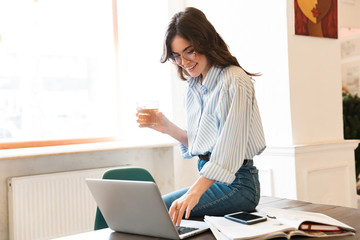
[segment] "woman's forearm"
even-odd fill
[[[166,132],[163,133],[165,133],[172,137],[187,147],[188,147],[188,136],[186,131],[178,127],[178,126],[171,122]]]
[[[173,221],[176,226],[179,226],[183,215],[184,215],[185,212],[185,218],[188,219],[192,210],[198,203],[201,197],[211,186],[215,181],[207,178],[203,176],[200,176],[197,181],[193,184],[185,194],[178,199],[173,202],[170,208],[169,213]]]
[[[158,124],[155,124],[157,125],[149,127],[155,130],[168,135],[172,137],[187,147],[188,147],[188,138],[187,131],[184,130],[180,128],[168,119],[162,112],[158,112],[157,114],[157,118]]]
[[[211,187],[214,182],[215,184],[215,180],[212,180],[207,178],[203,176],[200,176],[194,184],[189,188],[188,193],[191,194],[195,194],[199,195],[199,198]]]

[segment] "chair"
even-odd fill
[[[123,167],[125,168],[111,169],[106,171],[103,175],[103,179],[122,180],[143,181],[151,181],[155,182],[155,181],[151,175],[146,169],[135,167]],[[94,230],[100,230],[98,229],[108,228],[108,226],[99,208],[97,208],[97,212],[96,213]]]

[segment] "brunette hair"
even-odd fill
[[[221,67],[226,67],[232,65],[241,67],[236,58],[230,52],[227,45],[208,20],[203,12],[198,9],[192,7],[188,7],[183,11],[176,13],[172,18],[168,26],[165,36],[162,56],[160,62],[164,63],[171,58],[172,54],[171,43],[174,37],[177,35],[185,39],[191,43],[195,51],[196,52],[205,55],[211,65],[217,65]],[[182,80],[186,80],[189,75],[181,66],[177,66],[178,74]],[[258,74],[249,73],[243,69],[249,76],[258,76]]]

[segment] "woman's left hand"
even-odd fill
[[[177,226],[179,226],[182,218],[185,212],[185,217],[187,220],[190,216],[191,211],[197,204],[198,203],[201,196],[195,193],[189,193],[189,191],[184,194],[184,195],[173,202],[170,208],[169,212],[170,216],[172,219],[173,223]]]

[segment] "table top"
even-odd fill
[[[331,205],[318,204],[295,200],[286,199],[270,197],[261,197],[260,202],[257,208],[258,210],[265,207],[271,207],[289,209],[322,213],[327,215],[340,221],[356,229],[356,233],[354,236],[336,237],[336,239],[349,240],[360,240],[360,209],[351,208]],[[159,238],[149,237],[137,235],[115,232],[107,228],[101,230],[84,233],[61,238],[61,240],[90,239],[99,240],[124,240],[122,239],[131,240],[150,240],[161,239]],[[215,239],[210,230],[206,232],[193,237],[190,239],[203,240],[213,240]],[[299,240],[312,239],[308,237],[297,237],[293,239]],[[334,237],[319,238],[325,240],[334,240]],[[285,238],[277,238],[281,240]]]

